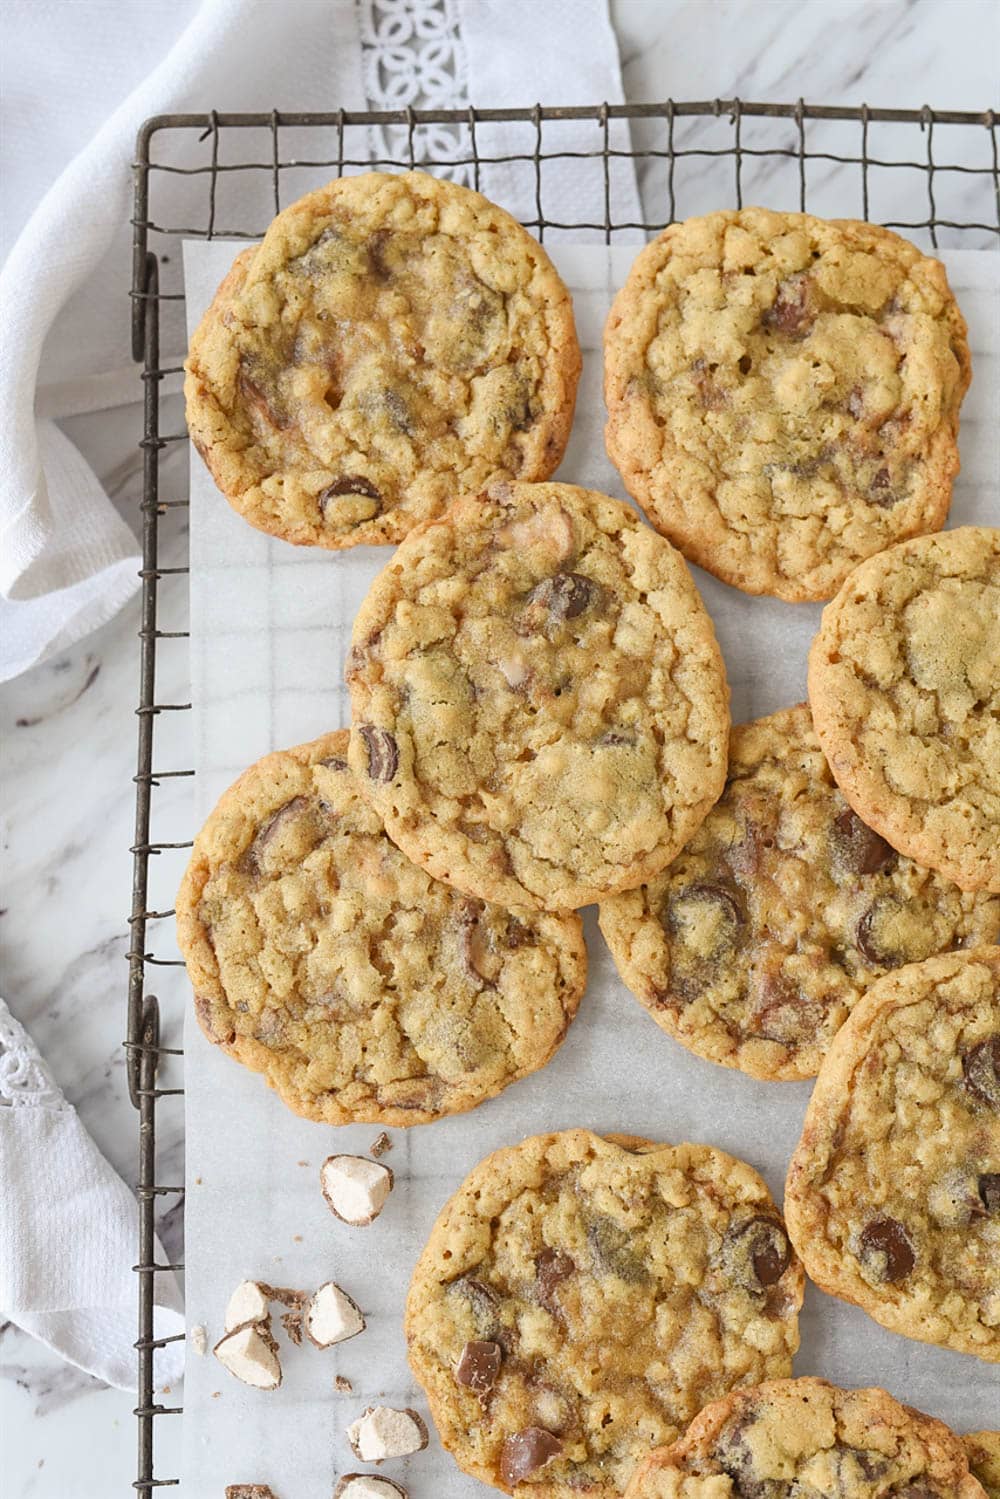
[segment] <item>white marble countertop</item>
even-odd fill
[[[3,740],[5,885],[0,933],[4,993],[14,1013],[30,1030],[100,1146],[127,1179],[135,1180],[136,1121],[127,1096],[122,1038],[132,835],[138,603],[81,645],[0,690],[0,730]],[[612,0],[628,99],[732,97],[908,107],[984,109],[995,91],[997,8],[990,0],[633,0]],[[0,1430],[5,1431],[3,1490],[8,1499],[105,1499],[128,1490],[134,1475],[134,1397],[104,1387],[60,1362],[9,1324],[0,1328]],[[140,412],[130,408],[68,423],[67,428],[128,515],[138,516]],[[181,1110],[161,1110],[159,1161],[164,1179],[182,1179]],[[182,648],[162,655],[158,694],[163,701],[186,701],[186,662]],[[157,1467],[165,1476],[177,1472],[178,1422],[157,1422]],[[165,562],[183,559],[187,543],[180,511],[166,523]],[[186,456],[177,446],[165,460],[163,491],[183,492]],[[176,1207],[159,1225],[169,1255],[179,1244]],[[170,729],[183,756],[184,722]],[[179,412],[167,412],[165,430],[180,426]]]

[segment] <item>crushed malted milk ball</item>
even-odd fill
[[[364,1157],[351,1155],[332,1155],[321,1166],[321,1188],[330,1210],[343,1221],[353,1226],[368,1226],[382,1211],[393,1185],[393,1173],[386,1165]]]
[[[276,1343],[265,1323],[256,1322],[244,1325],[225,1335],[213,1350],[215,1356],[232,1375],[247,1385],[264,1390],[272,1390],[280,1385],[282,1376]]]
[[[305,1329],[309,1338],[317,1347],[327,1348],[357,1335],[365,1329],[365,1318],[356,1303],[337,1285],[331,1281],[319,1287],[310,1299],[305,1315]]]
[[[421,1417],[411,1409],[399,1410],[382,1406],[368,1407],[363,1415],[349,1426],[347,1436],[355,1455],[363,1462],[379,1463],[387,1459],[407,1456],[424,1449],[428,1443],[428,1430]]]

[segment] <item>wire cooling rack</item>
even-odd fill
[[[138,1392],[137,1492],[146,1493],[181,1483],[154,1473],[156,1418],[181,1413],[181,1406],[158,1401],[155,1356],[168,1340],[154,1338],[154,1284],[157,1274],[183,1269],[181,1263],[156,1263],[154,1249],[159,1199],[166,1214],[176,1213],[185,1189],[158,1180],[157,1131],[159,1109],[181,1099],[180,1048],[162,1045],[158,968],[181,967],[168,935],[171,910],[150,909],[151,861],[165,855],[180,859],[191,842],[154,839],[154,790],[161,813],[166,787],[195,775],[193,770],[159,762],[164,716],[190,711],[191,703],[157,701],[157,656],[165,641],[184,641],[188,630],[160,627],[164,588],[188,572],[187,565],[164,565],[165,530],[187,509],[185,496],[159,494],[164,450],[187,441],[186,431],[160,432],[161,388],[181,367],[160,364],[161,326],[175,329],[183,297],[178,240],[194,237],[256,240],[271,216],[300,194],[303,171],[340,175],[346,170],[423,168],[479,186],[481,166],[503,162],[529,174],[535,213],[522,222],[541,238],[585,229],[609,243],[620,230],[657,232],[678,218],[746,201],[865,218],[896,228],[927,247],[1000,248],[1000,113],[891,110],[718,100],[654,104],[508,110],[163,115],[148,120],[139,132],[134,169],[132,348],[144,385],[140,678],[126,1051],[130,1096],[139,1117]],[[594,159],[595,196],[580,203],[578,220],[558,222],[544,214],[546,162],[569,156]],[[228,222],[226,185],[235,173],[248,174],[261,186],[262,223]],[[612,217],[614,175],[634,162],[646,211],[643,222],[619,223]],[[519,128],[524,147],[503,156],[484,154],[482,142],[491,124]],[[575,121],[582,149],[567,150],[559,122]],[[399,149],[394,157],[377,154],[372,127]],[[443,156],[442,133],[428,128],[450,126],[455,151]],[[180,201],[188,222],[172,223]],[[632,140],[626,140],[615,121],[627,121]],[[173,1117],[168,1124],[176,1137],[183,1121]],[[181,815],[172,798],[168,818]]]

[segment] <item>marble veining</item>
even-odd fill
[[[4,996],[31,1033],[101,1148],[127,1180],[135,1179],[136,1124],[127,1096],[122,1039],[133,811],[138,605],[135,601],[116,620],[75,648],[0,690],[0,723],[5,791],[2,830],[6,876],[0,912]],[[629,99],[741,97],[920,107],[985,108],[992,102],[997,11],[989,0],[809,0],[611,0]],[[134,1475],[134,1400],[72,1369],[10,1324],[0,1324],[0,1429],[18,1434],[4,1443],[4,1493],[11,1499],[99,1499],[128,1489]],[[133,407],[68,422],[67,427],[129,518],[138,517],[140,413]],[[733,200],[732,163],[705,170],[705,158],[693,158],[677,168],[678,211],[687,214]],[[810,164],[810,200],[821,212],[861,212],[857,168]],[[909,173],[882,171],[871,180],[873,215],[914,218]],[[182,1109],[168,1101],[159,1109],[160,1180],[183,1179]],[[157,792],[155,837],[189,837],[185,813],[190,786],[179,780]],[[186,766],[187,715],[167,713],[157,723],[157,760],[162,769]],[[183,641],[160,651],[158,699],[187,702],[187,664]],[[743,200],[798,191],[786,169],[747,160]],[[176,1044],[186,994],[181,971],[159,970],[166,1044]],[[169,911],[184,854],[153,860],[151,906]],[[662,219],[666,187],[663,163],[650,157],[639,173],[647,216]],[[953,218],[967,214],[977,182],[940,176],[938,197]],[[157,1424],[157,1467],[165,1477],[176,1471],[180,1423],[166,1417]],[[722,120],[707,127],[678,121],[676,144],[729,144],[731,128]],[[178,445],[165,453],[161,485],[165,499],[184,494],[186,455]],[[164,524],[164,561],[177,565],[186,555],[184,511],[173,511]],[[162,588],[161,628],[184,628],[184,591],[183,578]],[[159,1230],[171,1259],[181,1253],[181,1209],[167,1198]],[[842,130],[810,127],[810,147],[848,154],[859,142]],[[936,151],[981,152],[985,137],[959,141],[941,128],[935,136]],[[871,144],[889,156],[914,149],[913,139],[888,129]],[[170,920],[151,924],[150,950],[175,957]],[[662,145],[662,124],[636,133],[639,145]],[[180,427],[179,403],[173,398],[164,413],[164,431]],[[759,140],[748,120],[743,144]]]

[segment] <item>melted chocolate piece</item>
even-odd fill
[[[391,278],[392,272],[385,258],[385,250],[392,237],[392,231],[387,228],[382,228],[375,231],[368,239],[366,243],[366,248],[370,270],[375,279],[384,282]]]
[[[387,730],[370,725],[361,725],[358,730],[367,748],[367,767],[369,778],[375,782],[388,783],[392,781],[398,768],[398,748],[394,736]]]
[[[735,947],[739,930],[745,924],[742,907],[736,894],[723,886],[707,882],[696,882],[677,891],[669,898],[666,924],[669,931],[675,935],[682,934],[684,925],[679,907],[690,902],[707,904],[716,907],[721,918],[720,924],[721,930],[711,956],[715,958],[728,948]]]
[[[895,1285],[905,1279],[912,1271],[916,1262],[916,1255],[904,1226],[896,1219],[887,1216],[874,1219],[862,1230],[860,1237],[860,1258],[867,1272],[875,1279]]]
[[[551,621],[559,622],[578,617],[597,600],[598,586],[585,576],[575,573],[558,573],[539,582],[528,595],[528,605],[542,605]]]
[[[562,1442],[551,1433],[539,1427],[530,1427],[506,1438],[501,1449],[500,1472],[504,1483],[512,1486],[540,1470],[562,1452]]]
[[[500,1344],[492,1341],[471,1341],[466,1343],[455,1369],[455,1382],[472,1390],[482,1400],[492,1390],[500,1370],[503,1354]]]
[[[734,1271],[745,1287],[752,1291],[777,1284],[789,1266],[791,1259],[791,1245],[782,1224],[776,1219],[764,1214],[758,1214],[730,1228],[726,1236],[727,1257]]]
[[[811,305],[811,284],[804,272],[789,277],[779,284],[774,305],[763,314],[762,322],[764,326],[790,338],[800,339],[807,335],[815,320],[815,313]]]
[[[571,1257],[560,1251],[546,1247],[535,1259],[536,1278],[535,1283],[535,1294],[540,1304],[551,1312],[556,1313],[559,1309],[556,1294],[560,1285],[575,1273],[576,1267]]]
[[[984,1173],[978,1177],[978,1190],[980,1199],[987,1214],[991,1216],[1000,1214],[1000,1173]]]
[[[889,946],[879,935],[879,924],[890,912],[900,910],[900,902],[893,896],[880,896],[873,901],[859,919],[855,933],[855,943],[859,951],[868,962],[876,966],[891,968],[907,961],[908,955]]]
[[[303,814],[310,807],[309,798],[300,795],[291,799],[271,815],[260,827],[244,854],[241,862],[248,873],[259,874],[261,866],[261,860],[269,845],[287,822]]]
[[[278,430],[290,430],[294,425],[294,421],[284,409],[273,391],[269,391],[249,374],[242,366],[237,377],[239,391],[244,400],[253,408],[259,419]]]
[[[524,946],[533,945],[535,940],[534,935],[529,927],[515,917],[509,917],[506,934],[507,948],[512,949],[517,949]]]
[[[615,1275],[627,1283],[638,1284],[648,1280],[648,1273],[644,1261],[632,1248],[629,1234],[610,1218],[598,1217],[587,1226],[587,1238],[598,1273],[606,1275]]]
[[[964,1053],[962,1059],[963,1076],[966,1089],[992,1109],[1000,1112],[1000,1032],[977,1044]]]
[[[347,475],[333,481],[320,492],[317,498],[320,509],[324,516],[331,501],[338,496],[349,495],[362,495],[374,500],[378,507],[376,514],[380,513],[383,505],[383,497],[380,491],[369,479],[359,475]]]
[[[891,488],[891,481],[888,469],[883,467],[878,470],[872,479],[869,491],[870,502],[878,508],[887,509],[891,508],[899,502],[900,496]]]
[[[459,926],[458,949],[461,962],[466,975],[476,988],[493,987],[494,982],[488,970],[489,947],[487,934],[482,926],[481,919],[485,908],[482,902],[468,899],[462,906],[458,916]]]
[[[834,819],[832,840],[839,860],[847,870],[860,875],[870,875],[892,869],[897,861],[896,851],[876,832],[867,825],[851,808],[847,808]]]
[[[465,1276],[452,1283],[451,1289],[468,1298],[477,1327],[492,1333],[497,1325],[497,1313],[500,1303],[500,1297],[489,1285],[473,1277]]]

